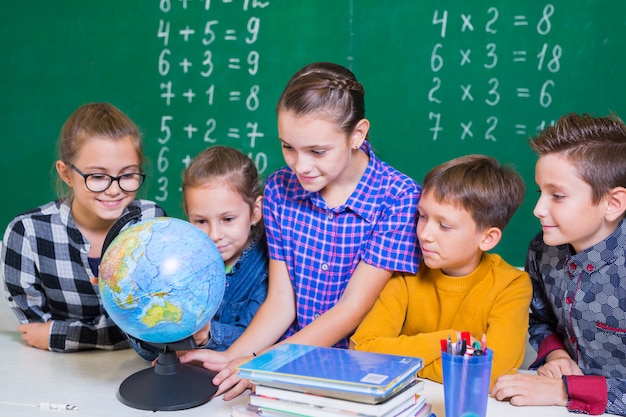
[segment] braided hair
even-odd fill
[[[364,96],[365,92],[363,87],[351,71],[340,65],[327,62],[315,62],[304,67],[294,74],[287,84],[279,99],[277,106],[277,112],[283,110],[291,112],[298,116],[309,115],[315,113],[321,113],[334,122],[338,129],[350,135],[359,121],[365,118]]]

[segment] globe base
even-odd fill
[[[139,371],[125,379],[119,387],[119,400],[126,405],[137,409],[157,411],[172,411],[192,408],[203,404],[209,401],[219,388],[213,384],[212,380],[216,373],[201,367],[187,364],[181,364],[175,351],[160,352],[155,366]]]

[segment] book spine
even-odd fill
[[[341,416],[368,417],[381,417],[401,415],[408,416],[412,414],[405,414],[410,410],[418,410],[425,402],[424,397],[416,395],[403,401],[387,410],[377,409],[369,412],[365,411],[358,411],[354,409],[346,407],[336,407],[317,405],[309,403],[285,400],[254,394],[250,396],[250,404],[275,411],[300,414],[301,415],[319,417],[343,415]]]
[[[250,395],[250,404],[257,406],[262,410],[266,409],[270,411],[275,411],[279,412],[296,414],[300,416],[315,417],[337,417],[341,416],[366,417],[372,417],[369,416],[344,410],[334,409],[308,404],[286,401],[254,395]]]
[[[256,395],[272,398],[279,400],[316,405],[322,407],[327,407],[333,409],[338,409],[375,417],[381,416],[401,405],[409,406],[423,401],[423,397],[417,394],[423,390],[423,382],[419,381],[414,385],[407,388],[406,391],[399,394],[382,403],[376,404],[370,404],[318,395],[304,393],[269,387],[261,385],[257,385],[256,390]]]

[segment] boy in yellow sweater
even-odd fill
[[[501,165],[493,158],[482,155],[469,155],[452,160],[431,170],[424,179],[422,196],[418,205],[419,216],[417,233],[423,258],[416,276],[397,272],[387,284],[373,307],[352,336],[351,347],[360,350],[422,357],[424,365],[418,376],[442,383],[442,377],[440,340],[450,337],[453,344],[459,339],[461,331],[470,331],[473,342],[485,339],[489,348],[494,352],[491,381],[519,367],[524,359],[532,285],[526,273],[506,263],[499,255],[486,253],[495,247],[502,237],[502,231],[522,202],[525,190],[523,179],[514,170]]]

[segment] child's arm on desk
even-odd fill
[[[268,298],[262,306],[246,331],[226,352],[202,351],[195,350],[181,357],[181,362],[198,361],[203,362],[204,367],[219,372],[213,381],[216,385],[220,385],[220,392],[225,392],[224,399],[228,400],[236,397],[250,386],[249,382],[241,380],[236,374],[236,366],[248,359],[252,352],[259,353],[273,344],[268,342],[264,347],[259,341],[268,340],[268,335],[276,335],[275,331],[280,328],[282,334],[289,326],[295,317],[295,300],[292,287],[284,262],[270,261],[270,280]],[[355,271],[340,301],[333,307],[299,332],[285,340],[290,342],[322,346],[331,346],[354,330],[376,299],[377,295],[392,273],[361,262]],[[291,294],[290,302],[285,294]]]
[[[554,405],[563,406],[567,406],[568,398],[564,382],[560,379],[549,378],[545,376],[522,373],[517,374],[504,375],[499,378],[493,386],[490,395],[500,401],[504,401],[508,400],[512,404],[518,406],[549,406]]]
[[[52,322],[51,321],[43,323],[27,323],[18,325],[17,329],[21,334],[24,341],[30,346],[44,350],[48,350],[49,346],[49,335]]]

